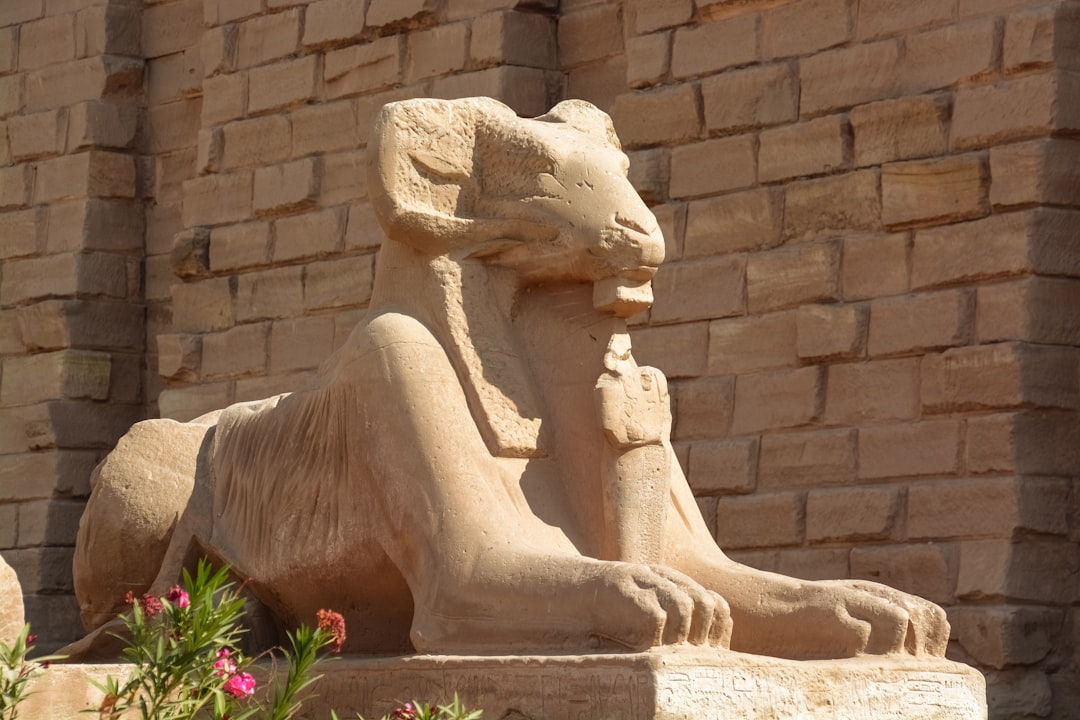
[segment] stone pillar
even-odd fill
[[[55,3],[13,0],[0,6],[0,421],[0,548],[22,583],[28,618],[46,650],[70,639],[80,628],[71,588],[70,562],[77,523],[88,490],[88,476],[95,463],[142,413],[144,318],[141,293],[143,225],[139,164],[136,155],[143,75],[139,51],[139,8],[123,2]]]

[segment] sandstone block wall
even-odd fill
[[[89,469],[130,423],[144,414],[184,420],[227,404],[302,387],[365,311],[380,240],[364,187],[365,144],[373,113],[386,101],[416,96],[494,95],[524,114],[538,114],[563,97],[585,98],[610,112],[631,159],[631,178],[664,227],[669,259],[655,280],[656,305],[634,328],[636,354],[671,378],[677,452],[720,543],[743,562],[808,578],[857,577],[884,581],[946,605],[955,630],[950,655],[988,672],[992,717],[1080,717],[1080,488],[1080,280],[1080,2],[1069,0],[195,0],[5,0],[0,15],[0,549],[24,581],[30,620],[54,627],[57,642],[76,633],[67,564]]]

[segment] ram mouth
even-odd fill
[[[640,275],[628,277],[629,273],[614,277],[595,281],[593,287],[593,304],[595,309],[613,314],[618,317],[627,318],[649,309],[653,302],[651,278],[655,271],[654,267],[643,279]]]

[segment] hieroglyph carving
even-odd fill
[[[325,366],[316,389],[233,406],[185,423],[154,419],[135,426],[95,472],[92,496],[80,526],[75,563],[76,589],[90,636],[68,650],[88,656],[108,649],[107,629],[126,591],[162,593],[177,580],[181,567],[201,554],[230,565],[279,626],[291,626],[327,606],[344,612],[350,629],[348,650],[479,654],[630,649],[691,642],[790,658],[833,658],[865,653],[943,654],[949,627],[938,606],[877,584],[853,581],[807,582],[751,569],[728,560],[711,537],[671,448],[668,391],[662,372],[635,364],[625,319],[651,304],[650,281],[663,257],[664,241],[655,219],[626,178],[628,163],[607,116],[587,103],[568,100],[536,119],[521,119],[495,100],[412,100],[383,107],[368,148],[370,197],[385,233],[369,313]]]

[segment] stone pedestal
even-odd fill
[[[376,720],[404,700],[448,702],[456,691],[466,707],[483,709],[486,720],[521,719],[543,720],[584,719],[652,720],[699,719],[764,720],[986,720],[985,681],[975,669],[943,660],[869,657],[840,661],[793,662],[739,654],[676,649],[625,655],[486,657],[422,656],[383,658],[347,658],[323,664],[324,677],[316,686],[317,698],[306,703],[302,717],[325,720],[333,707],[344,720],[359,712],[370,720]],[[21,716],[31,720],[84,720],[79,711],[101,700],[85,680],[87,675],[97,678],[124,673],[124,666],[95,666],[55,666],[34,683],[39,693]]]

